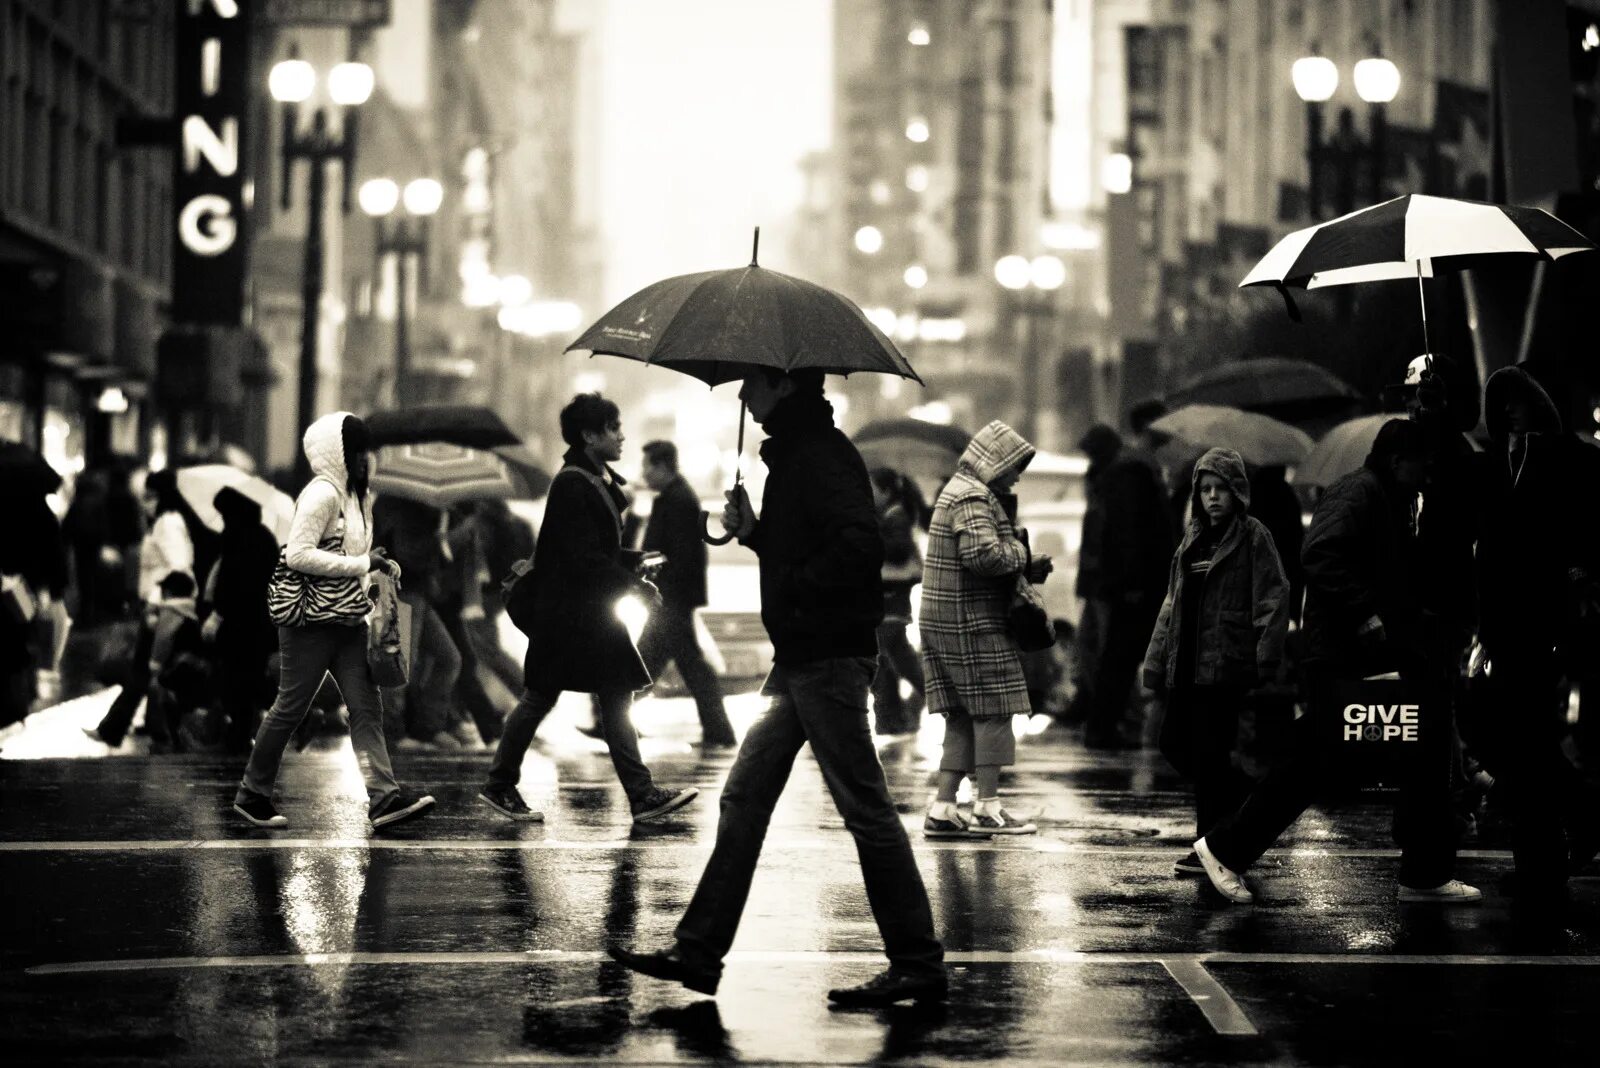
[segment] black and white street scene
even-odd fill
[[[638,1065],[1592,1065],[1600,935],[1600,0],[0,0],[0,1062],[9,1066]]]

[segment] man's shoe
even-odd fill
[[[605,736],[602,726],[597,722],[590,722],[590,723],[578,725],[576,729],[580,733],[596,740],[605,741]]]
[[[607,952],[610,957],[631,970],[651,977],[679,983],[690,990],[707,995],[715,995],[720,981],[720,973],[708,969],[695,967],[685,962],[676,947],[654,953],[635,953],[616,947],[608,947]]]
[[[105,745],[113,749],[120,748],[123,740],[112,741],[104,737],[100,732],[99,727],[93,728],[82,728],[84,735],[97,743]]]
[[[1203,837],[1194,843],[1194,850],[1212,886],[1222,897],[1235,904],[1251,904],[1255,901],[1253,895],[1244,882],[1243,877],[1225,866],[1218,860]]]
[[[692,787],[674,791],[658,787],[653,789],[639,804],[633,806],[632,813],[634,823],[651,822],[683,807],[696,798],[699,793],[698,789]]]
[[[909,977],[900,975],[891,968],[855,987],[831,989],[828,993],[828,999],[835,1004],[844,1007],[882,1007],[909,1000],[942,1002],[948,997],[948,980],[943,973],[922,977]]]
[[[970,830],[976,833],[996,835],[1025,835],[1037,833],[1038,829],[1034,822],[1021,820],[1002,809],[997,816],[975,812],[969,826]]]
[[[395,824],[423,813],[435,804],[435,799],[430,795],[411,796],[402,791],[391,795],[382,802],[377,810],[369,813],[369,830],[374,831]]]
[[[1205,875],[1206,871],[1196,852],[1192,851],[1174,863],[1173,874],[1177,876]]]
[[[513,820],[528,822],[542,822],[544,817],[541,812],[532,810],[514,787],[502,786],[488,786],[479,792],[479,799],[505,816]]]
[[[697,745],[706,751],[733,749],[739,745],[737,737],[731,733],[726,734],[713,734],[703,737]]]
[[[1475,904],[1481,902],[1482,896],[1481,890],[1460,881],[1452,879],[1438,886],[1429,888],[1416,888],[1400,885],[1398,889],[1398,901],[1408,903],[1465,904]]]
[[[938,818],[930,814],[925,817],[923,828],[923,837],[927,839],[968,839],[976,837],[989,838],[990,832],[975,832],[959,813],[952,819]]]
[[[246,800],[234,802],[233,810],[255,826],[269,828],[282,828],[287,826],[288,821],[275,807],[270,799],[259,795],[251,794]]]

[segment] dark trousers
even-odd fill
[[[141,703],[147,698],[151,680],[149,665],[154,633],[148,623],[142,620],[127,674],[127,680],[97,728],[102,739],[112,747],[119,746],[126,736]],[[159,717],[147,715],[147,727],[155,737],[161,737]]]
[[[455,718],[454,694],[462,668],[462,657],[441,616],[422,593],[403,592],[400,599],[410,607],[415,659],[404,694],[404,714],[387,724],[387,732],[392,739],[407,736],[424,741],[432,741],[439,733],[447,731]]]
[[[463,617],[463,627],[469,639],[471,648],[478,661],[486,668],[512,693],[520,693],[523,680],[523,666],[501,647],[497,620],[498,613],[491,615],[486,612],[483,616]]]
[[[458,653],[460,665],[453,694],[471,718],[481,738],[487,743],[499,739],[504,727],[504,715],[489,696],[477,674],[478,661],[472,642],[462,618],[461,611],[457,608],[440,612],[440,617],[451,641]]]
[[[1205,836],[1218,821],[1238,807],[1248,795],[1254,782],[1234,765],[1233,754],[1237,742],[1239,711],[1245,692],[1237,686],[1187,686],[1170,691],[1159,740],[1160,750],[1176,770],[1194,783],[1197,836]]]
[[[1397,772],[1399,790],[1392,833],[1401,850],[1399,883],[1416,889],[1437,886],[1454,877],[1456,831],[1450,795],[1450,771],[1454,743],[1453,714],[1448,696],[1432,686],[1427,697],[1433,712],[1424,744]],[[1236,872],[1246,871],[1309,806],[1333,787],[1350,785],[1347,771],[1333,764],[1326,747],[1313,733],[1314,711],[1296,721],[1291,755],[1279,766],[1274,767],[1238,808],[1218,820],[1203,836],[1217,859]],[[1306,683],[1313,688],[1330,678],[1326,672],[1310,669]]]
[[[266,694],[265,671],[275,638],[269,634],[256,640],[244,639],[232,641],[225,636],[217,644],[218,670],[216,681],[218,702],[225,721],[223,740],[227,749],[233,752],[248,752],[257,731],[261,716],[270,701]]]
[[[636,733],[630,718],[632,694],[624,690],[598,694],[599,721],[616,773],[631,804],[638,804],[655,788],[651,773],[640,757]],[[525,688],[519,701],[506,721],[493,758],[488,776],[489,786],[515,786],[520,780],[521,764],[540,724],[557,703],[561,692],[545,693]]]
[[[731,742],[736,738],[726,713],[720,681],[701,650],[695,632],[691,608],[665,603],[651,614],[639,640],[639,655],[652,678],[658,677],[669,663],[674,663],[694,699],[704,739]]]
[[[942,973],[943,949],[935,935],[929,901],[905,831],[886,785],[868,721],[867,692],[876,664],[871,658],[835,658],[798,665],[775,666],[762,691],[772,702],[745,737],[724,788],[715,847],[688,908],[676,930],[676,940],[686,960],[716,971],[731,946],[745,905],[773,810],[782,793],[798,752],[808,742],[836,806],[855,841],[869,902],[893,970],[908,976]]]
[[[1560,669],[1551,655],[1491,651],[1492,749],[1483,753],[1496,777],[1496,791],[1505,790],[1512,823],[1512,850],[1519,889],[1535,893],[1557,890],[1567,878],[1567,823],[1580,814],[1573,809],[1581,805],[1578,775],[1562,751],[1563,724],[1557,689]]]
[[[887,619],[877,627],[879,650],[876,675],[872,685],[876,729],[879,734],[898,734],[914,732],[918,728],[925,683],[919,656],[910,644],[904,621]],[[917,698],[909,709],[901,694],[900,683],[903,678],[911,683]]]
[[[1161,597],[1147,594],[1136,602],[1114,599],[1106,601],[1101,645],[1092,683],[1090,714],[1086,729],[1088,738],[1108,738],[1119,734],[1131,689],[1148,645],[1160,607]]]

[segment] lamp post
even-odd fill
[[[380,260],[391,252],[396,258],[395,363],[394,374],[396,407],[402,407],[411,402],[409,333],[412,314],[410,299],[411,284],[409,266],[413,255],[419,263],[420,288],[427,288],[426,259],[429,236],[429,221],[442,205],[443,188],[437,180],[429,178],[413,179],[402,189],[390,178],[376,178],[363,183],[357,197],[362,211],[374,220],[376,257]],[[397,208],[402,208],[403,214],[396,215]]]
[[[331,130],[327,109],[319,106],[312,113],[309,129],[301,129],[300,106],[312,97],[318,76],[311,64],[292,54],[273,66],[269,74],[269,92],[282,106],[283,138],[281,148],[281,206],[286,211],[290,206],[294,162],[303,159],[309,163],[307,206],[307,233],[304,248],[302,284],[302,330],[299,369],[297,425],[301,436],[316,416],[317,359],[316,354],[325,259],[326,163],[336,159],[342,164],[342,212],[350,212],[356,136],[356,108],[370,97],[374,84],[374,73],[365,63],[347,62],[336,64],[327,75],[327,91],[333,104],[345,110],[338,132]],[[308,461],[302,454],[297,462],[302,474],[306,474]]]
[[[1032,259],[1016,254],[1001,257],[994,266],[995,280],[1005,289],[1017,295],[1024,321],[1025,336],[1022,355],[1022,371],[1019,391],[1021,398],[1021,425],[1017,428],[1024,438],[1036,444],[1040,389],[1040,355],[1035,318],[1050,311],[1050,295],[1065,283],[1067,274],[1064,262],[1054,255],[1037,255]]]
[[[1356,130],[1354,116],[1348,107],[1340,109],[1333,137],[1325,140],[1323,106],[1336,92],[1340,78],[1338,67],[1328,58],[1314,54],[1295,61],[1290,73],[1297,94],[1306,105],[1309,209],[1314,221],[1323,217],[1323,178],[1326,163],[1333,162],[1335,181],[1335,212],[1342,215],[1355,209],[1357,165],[1365,158],[1369,167],[1367,195],[1375,203],[1383,198],[1383,178],[1385,166],[1386,106],[1398,93],[1401,75],[1393,62],[1375,55],[1355,63],[1353,79],[1358,96],[1369,105],[1369,137],[1364,141]]]

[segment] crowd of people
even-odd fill
[[[752,371],[740,396],[768,436],[760,450],[768,475],[759,513],[741,486],[729,493],[721,524],[758,558],[762,619],[774,649],[767,708],[739,742],[694,632],[693,612],[707,600],[699,504],[668,441],[645,445],[645,480],[657,496],[639,548],[628,518],[633,495],[616,469],[626,439],[615,403],[582,393],[559,416],[566,451],[537,538],[495,502],[444,512],[401,500],[371,500],[369,432],[344,411],[316,420],[303,439],[311,469],[281,554],[254,501],[227,489],[217,495],[221,536],[202,526],[168,470],[144,479],[137,585],[141,619],[121,691],[92,737],[120,745],[142,700],[151,737],[169,747],[205,735],[248,757],[233,808],[257,827],[287,826],[273,799],[280,762],[328,676],[344,702],[374,830],[428,812],[434,798],[396,782],[389,748],[495,745],[479,799],[504,818],[541,820],[517,789],[527,748],[563,692],[591,694],[597,725],[637,823],[662,819],[696,799],[697,789],[661,787],[639,755],[632,700],[674,661],[695,699],[706,749],[739,747],[724,787],[715,848],[670,945],[653,951],[611,950],[630,969],[714,993],[775,807],[801,746],[808,744],[852,838],[891,966],[866,984],[829,993],[845,1005],[943,998],[947,984],[930,908],[872,738],[917,731],[924,711],[945,717],[943,747],[922,829],[928,839],[1037,834],[1037,824],[1001,803],[1002,771],[1017,760],[1013,717],[1034,713],[1021,633],[1055,562],[1032,551],[1012,493],[1036,448],[998,420],[974,435],[931,507],[904,474],[868,468],[834,421],[820,372]],[[1133,413],[1134,445],[1105,425],[1087,433],[1088,500],[1077,579],[1079,700],[1062,714],[1092,750],[1129,746],[1130,696],[1154,697],[1160,752],[1194,784],[1195,841],[1174,874],[1203,876],[1227,902],[1252,903],[1246,872],[1304,810],[1356,774],[1327,742],[1328,696],[1386,675],[1405,687],[1428,717],[1424,740],[1392,767],[1400,901],[1461,905],[1482,897],[1454,871],[1470,784],[1492,780],[1511,820],[1517,902],[1541,910],[1563,899],[1566,877],[1600,851],[1600,815],[1589,783],[1565,753],[1565,691],[1593,675],[1600,639],[1600,451],[1566,430],[1553,398],[1524,367],[1496,371],[1483,390],[1447,359],[1425,356],[1408,369],[1405,412],[1382,425],[1362,466],[1334,481],[1317,501],[1307,529],[1281,469],[1250,469],[1235,450],[1216,446],[1178,465],[1157,459],[1149,409]],[[89,482],[66,527],[119,533],[71,543],[82,614],[116,614],[104,568],[124,551],[134,521],[110,487]],[[370,575],[399,580],[412,634],[407,685],[381,694],[369,663]],[[7,537],[4,563],[47,603],[64,595],[65,552],[25,554],[51,542],[48,510]],[[1243,719],[1277,740],[1252,776],[1239,755]],[[501,650],[494,621],[503,609],[530,640],[522,666]],[[653,609],[637,645],[614,607],[631,594]],[[484,688],[479,664],[520,698],[504,713]],[[920,651],[906,636],[918,588]],[[204,731],[185,721],[201,705],[213,718]],[[1468,442],[1484,411],[1487,450]],[[277,697],[262,711],[275,656]]]

